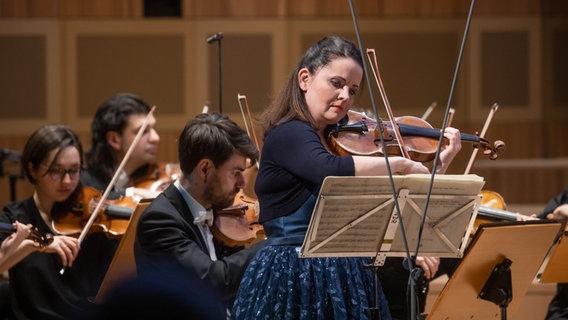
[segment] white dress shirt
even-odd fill
[[[207,210],[192,197],[183,187],[178,178],[174,183],[175,186],[180,192],[191,212],[194,218],[194,224],[198,226],[200,231],[202,235],[205,240],[210,257],[212,261],[216,261],[217,258],[213,241],[213,235],[210,230],[209,226],[213,224],[213,214],[211,210]],[[207,215],[211,218],[210,220],[205,218]]]

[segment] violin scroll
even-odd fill
[[[506,149],[506,143],[500,140],[496,140],[493,144],[493,145],[485,139],[483,138],[479,138],[481,147],[483,150],[483,154],[488,155],[490,160],[494,160],[498,158],[498,156],[502,154]],[[474,145],[474,147],[478,147],[476,146]]]
[[[37,228],[33,227],[30,231],[30,233],[27,238],[33,241],[38,244],[40,248],[44,248],[50,245],[54,240],[53,235],[49,233],[43,235],[39,232]],[[0,232],[6,232],[11,233],[16,231],[13,225],[8,223],[0,223]]]
[[[40,248],[44,248],[48,246],[54,241],[54,237],[51,233],[47,233],[44,235],[40,234],[37,228],[33,228],[28,238],[32,240],[38,244]]]

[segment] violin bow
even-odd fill
[[[435,100],[427,109],[422,116],[423,121],[424,120],[428,120],[427,119],[431,113],[435,108],[437,106],[437,102]]]
[[[208,103],[204,104],[204,105],[202,109],[202,113],[208,113],[209,111],[209,103]]]
[[[246,96],[246,95],[237,94],[237,97],[240,109],[243,119],[246,131],[250,138],[251,137],[252,137],[258,150],[260,151],[260,146],[257,138],[256,133],[252,119],[252,117]],[[250,123],[250,128],[249,130],[249,125],[247,123],[247,118],[245,115],[243,105],[243,101],[246,108],[248,116],[248,120]],[[256,161],[255,165],[256,165],[257,169],[259,169],[259,161]],[[252,136],[251,134],[252,131]]]
[[[79,245],[81,244],[98,215],[107,198],[115,183],[120,173],[123,169],[131,154],[141,138],[148,124],[149,118],[153,113],[157,106],[153,106],[147,115],[125,155],[114,174],[111,180],[97,204],[89,219],[82,230],[78,238]],[[65,269],[64,268],[59,272],[63,274]]]
[[[450,127],[453,120],[454,114],[455,114],[455,110],[454,108],[450,108],[449,111],[448,119],[447,123],[447,127]]]
[[[403,157],[409,159],[411,158],[404,143],[397,124],[396,125],[395,119],[382,82],[378,66],[375,50],[367,48],[367,55],[372,68],[373,74],[384,104],[396,138]]]
[[[497,103],[494,103],[490,110],[487,118],[480,134],[480,137],[485,137],[485,135],[488,129],[489,125],[492,120],[493,117],[497,110],[498,110],[499,106]],[[465,170],[464,174],[469,174],[470,171],[476,158],[479,148],[474,148],[471,155],[467,166]]]
[[[254,127],[250,110],[246,96],[246,95],[237,94],[238,101],[245,126],[245,128],[249,136],[253,137],[255,143],[258,150],[260,150],[260,148]],[[249,131],[249,127],[247,123],[247,118],[245,115],[243,107],[243,101],[246,108],[248,116],[248,119],[250,123],[250,129]],[[251,136],[251,132],[252,130],[252,134]]]

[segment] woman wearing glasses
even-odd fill
[[[71,212],[81,195],[81,187],[79,181],[82,165],[83,151],[78,137],[68,127],[61,125],[46,125],[35,131],[28,140],[22,154],[22,167],[28,179],[34,185],[34,193],[27,199],[13,202],[6,206],[0,214],[0,222],[30,224],[38,230],[40,234],[55,234],[53,242],[41,249],[31,240],[25,240],[14,251],[17,257],[9,271],[11,318],[18,319],[65,319],[76,318],[89,307],[89,298],[94,296],[112,256],[112,252],[107,246],[105,236],[101,234],[94,234],[86,238],[81,244],[73,237],[58,235],[52,230],[52,222],[61,219]],[[7,238],[10,234],[0,234],[0,242]],[[66,271],[61,274],[62,267]]]

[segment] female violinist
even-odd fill
[[[259,170],[254,188],[260,204],[260,221],[267,236],[267,246],[259,251],[247,268],[234,304],[232,314],[234,319],[269,319],[368,319],[369,308],[374,304],[373,275],[371,270],[363,267],[371,262],[366,258],[299,258],[297,250],[304,238],[321,184],[326,176],[337,176],[388,175],[385,158],[353,155],[336,156],[327,144],[328,133],[347,113],[352,106],[363,77],[363,62],[360,52],[352,42],[340,37],[332,36],[324,38],[309,48],[293,71],[280,95],[264,112],[262,121],[266,126]],[[459,133],[457,129],[448,129],[444,134],[448,139],[449,143],[441,154],[438,172],[444,172],[452,159],[461,147]],[[400,157],[393,156],[388,159],[394,174],[427,173],[428,169],[422,163]],[[383,292],[378,286],[379,316],[383,320],[391,318]]]
[[[95,295],[113,254],[112,247],[107,246],[106,236],[102,234],[94,234],[80,245],[75,237],[54,234],[52,243],[40,249],[28,241],[23,241],[16,249],[23,259],[9,269],[11,314],[14,319],[67,319],[76,317],[89,307],[89,298]],[[82,147],[78,138],[68,127],[61,125],[47,125],[39,128],[29,137],[22,154],[22,167],[28,179],[34,185],[34,194],[27,199],[13,202],[7,205],[0,214],[0,222],[9,223],[19,222],[32,225],[42,234],[55,233],[51,228],[52,220],[62,219],[70,213],[80,195],[81,188],[79,182],[82,164]],[[0,236],[0,241],[4,240],[8,235],[3,232]],[[67,268],[63,275],[58,272],[63,266]]]

